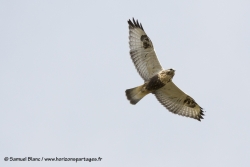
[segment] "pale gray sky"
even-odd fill
[[[250,166],[250,143],[249,105],[250,59],[250,1],[237,0],[191,1],[156,0],[151,2],[130,0],[122,1],[112,0],[106,1],[66,0],[42,1],[13,1],[1,0],[0,5],[0,108],[1,112],[0,129],[1,134],[0,147],[0,166],[42,166],[139,167],[164,166],[185,167],[190,166],[195,167]],[[131,88],[144,83],[135,69],[129,54],[127,20],[133,17],[139,20],[153,43],[159,59],[164,68],[174,68],[176,72],[174,79],[175,84],[192,97],[205,109],[205,119],[200,122],[192,119],[175,115],[166,110],[156,99],[153,95],[149,95],[134,106],[129,103],[125,96],[125,89]],[[104,158],[99,162],[16,162],[4,161],[4,157],[66,158]]]

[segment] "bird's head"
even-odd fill
[[[164,83],[170,82],[172,79],[175,73],[175,70],[171,69],[167,69],[169,70],[163,70],[157,75],[159,76],[161,81]]]
[[[165,70],[166,75],[170,77],[172,79],[173,78],[175,74],[175,70],[174,70],[171,68],[167,70]]]

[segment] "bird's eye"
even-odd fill
[[[170,70],[172,71],[174,69],[171,68]]]

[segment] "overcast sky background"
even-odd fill
[[[250,106],[250,83],[250,1],[246,0],[176,1],[171,0],[163,1],[156,0],[151,2],[130,0],[119,1],[115,0],[99,1],[74,0],[70,1],[61,0],[49,1],[14,1],[0,0],[0,108],[1,112],[0,125],[0,166],[72,166],[139,167],[164,166],[185,167],[190,166],[195,167],[250,166],[250,142]],[[133,17],[139,20],[152,41],[159,59],[164,69],[172,68],[177,70],[173,80],[176,85],[196,100],[205,110],[205,119],[200,122],[196,120],[172,114],[161,105],[152,94],[147,96],[136,105],[131,105],[125,96],[125,90],[139,85],[143,83],[132,62],[129,53],[127,20]],[[71,158],[103,158],[101,162],[5,162],[4,157],[25,158],[23,157],[46,158],[64,157]]]

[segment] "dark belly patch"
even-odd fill
[[[149,82],[147,83],[146,88],[147,90],[151,91],[156,90],[164,86],[165,86],[165,84],[161,82],[158,76],[159,75],[155,75],[155,76],[151,78]]]

